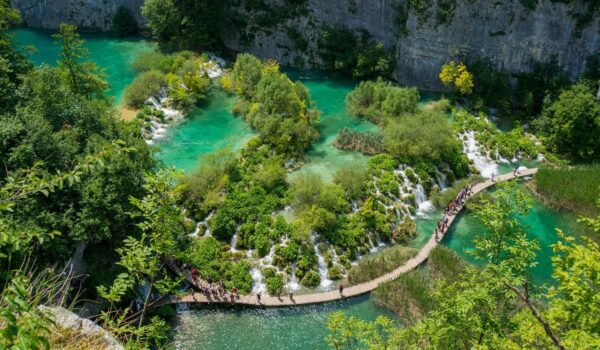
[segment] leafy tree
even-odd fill
[[[600,160],[600,145],[596,141],[600,136],[600,104],[593,92],[586,85],[579,83],[561,93],[557,100],[547,105],[544,109],[542,118],[536,121],[538,127],[547,138],[547,144],[552,151],[557,152],[577,161],[591,162]]]
[[[61,24],[59,28],[59,32],[53,36],[61,46],[59,66],[63,74],[67,75],[72,89],[75,93],[87,96],[93,95],[98,96],[102,96],[103,92],[107,90],[108,85],[102,77],[102,74],[94,63],[89,61],[79,62],[88,56],[88,51],[84,46],[84,42],[76,32],[76,26],[65,24]]]
[[[351,114],[367,118],[375,123],[385,124],[389,119],[396,119],[405,114],[411,114],[415,112],[417,108],[417,104],[420,98],[417,88],[404,88],[395,86],[390,83],[380,78],[375,81],[364,81],[360,83],[357,88],[347,95],[346,100],[347,111]]]
[[[460,94],[465,95],[470,94],[473,90],[474,85],[473,82],[473,75],[468,71],[466,66],[462,62],[456,63],[454,61],[450,61],[450,62],[442,66],[439,77],[443,84],[447,86],[451,86],[459,92]]]
[[[443,155],[460,148],[457,140],[447,119],[443,113],[431,111],[422,111],[416,114],[405,116],[397,120],[391,121],[385,128],[383,132],[383,141],[385,149],[392,155],[400,157],[413,157],[434,160],[441,160]]]
[[[131,84],[127,86],[124,92],[124,103],[131,107],[138,108],[142,107],[147,99],[158,94],[162,88],[167,86],[165,75],[158,71],[153,70],[153,71],[144,72],[137,76]]]

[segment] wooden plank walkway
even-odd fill
[[[312,304],[334,301],[344,298],[361,295],[373,291],[382,283],[396,279],[402,274],[415,268],[424,262],[428,257],[430,253],[438,244],[435,237],[433,233],[431,238],[421,249],[418,254],[396,269],[382,276],[367,282],[344,288],[342,294],[337,290],[315,293],[297,295],[292,298],[286,296],[278,297],[266,296],[262,296],[260,302],[255,295],[246,295],[237,297],[234,302],[236,304],[270,307],[290,306]],[[213,297],[209,298],[203,294],[199,293],[194,293],[179,297],[167,298],[158,304],[189,303],[231,303],[232,301],[228,298],[219,299]],[[494,181],[488,180],[474,185],[472,189],[473,195],[485,190],[499,182],[510,180],[519,177],[531,176],[537,172],[537,168],[523,169],[516,177],[512,172],[495,177]],[[462,208],[461,206],[455,215],[448,215],[448,229],[450,228],[454,220]]]

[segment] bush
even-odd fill
[[[428,111],[422,111],[416,114],[405,116],[389,123],[385,128],[383,132],[383,141],[386,151],[396,157],[428,159],[429,160],[438,161],[442,159],[444,154],[461,148],[459,141],[455,138],[453,130],[448,120],[444,114],[440,112]]]
[[[359,84],[358,87],[348,94],[346,98],[346,106],[349,114],[356,115],[366,118],[375,123],[386,123],[388,119],[396,119],[405,114],[410,114],[415,113],[420,96],[416,88],[405,88],[394,86],[389,82],[379,79],[376,81],[364,81]]]
[[[266,279],[265,282],[267,290],[270,295],[278,296],[282,294],[284,284],[283,283],[283,279],[281,275],[277,274]]]
[[[158,94],[161,89],[167,85],[164,74],[158,71],[155,70],[141,73],[131,84],[126,87],[124,94],[124,102],[128,107],[138,108],[142,107],[147,99],[152,96]]]
[[[367,173],[366,169],[360,166],[353,166],[351,167],[345,167],[337,170],[334,174],[334,183],[341,186],[349,200],[357,200],[364,197],[367,187]]]
[[[112,19],[112,31],[118,36],[122,37],[132,35],[137,33],[138,29],[138,24],[135,18],[127,8],[123,6],[119,6],[115,12]]]
[[[320,277],[319,273],[313,270],[309,270],[305,275],[301,280],[301,284],[308,287],[315,287],[319,285],[320,283]]]

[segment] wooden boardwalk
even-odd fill
[[[269,307],[275,307],[313,304],[334,301],[344,298],[361,295],[372,291],[377,288],[379,284],[393,280],[397,278],[402,274],[415,268],[424,262],[428,257],[430,253],[438,244],[433,233],[431,238],[421,249],[416,256],[412,258],[402,265],[389,273],[367,282],[344,288],[342,294],[337,290],[315,293],[297,295],[292,298],[286,296],[278,297],[262,296],[260,302],[255,295],[238,296],[233,303],[238,304]],[[186,303],[232,303],[229,298],[220,299],[213,297],[209,298],[200,292],[179,297],[165,299],[161,304]],[[510,180],[519,177],[531,176],[537,172],[537,168],[523,169],[516,177],[512,172],[495,177],[494,181],[488,180],[474,185],[472,191],[474,195],[489,188],[499,182]],[[448,215],[448,229],[450,228],[454,220],[462,208],[455,215]]]

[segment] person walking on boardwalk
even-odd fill
[[[340,284],[338,288],[340,294],[343,294],[344,286],[343,284]]]
[[[258,301],[260,304],[261,298],[261,294],[259,291],[256,295]]]

